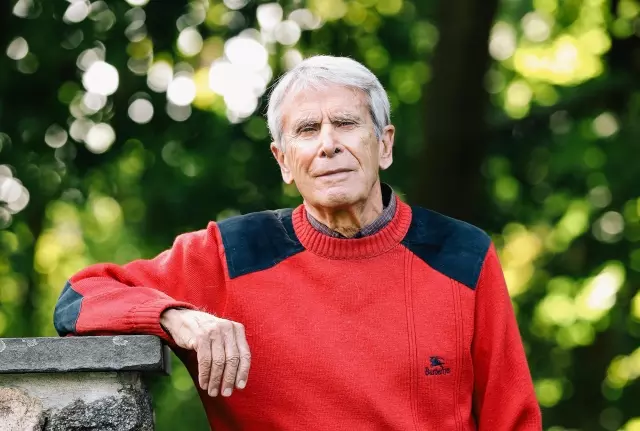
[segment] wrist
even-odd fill
[[[180,317],[181,312],[187,309],[180,307],[171,307],[173,308],[168,308],[161,313],[160,318],[160,325],[163,329],[166,332],[170,335],[172,335],[171,330],[175,325],[175,323]]]

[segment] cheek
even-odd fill
[[[303,146],[299,145],[295,145],[290,147],[288,151],[288,161],[292,171],[297,175],[304,174],[309,171],[309,168],[313,160],[313,153]]]
[[[362,138],[360,147],[363,161],[368,165],[367,168],[376,168],[370,165],[377,165],[379,156],[379,152],[378,143],[375,133],[371,132],[366,137]]]

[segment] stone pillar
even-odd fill
[[[154,427],[151,399],[141,377],[145,373],[169,374],[170,353],[158,337],[141,335],[107,336],[48,338],[12,338],[0,339],[0,430],[31,431],[95,430],[116,431],[153,431]]]

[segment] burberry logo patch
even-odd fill
[[[430,365],[425,367],[425,375],[429,376],[438,375],[445,375],[450,373],[451,369],[445,366],[445,361],[442,357],[436,356],[430,356]]]

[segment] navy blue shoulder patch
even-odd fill
[[[472,225],[423,208],[412,206],[412,221],[408,232],[402,242],[408,249],[434,269],[470,288],[475,290],[483,263],[491,243],[489,236],[482,230]]]
[[[54,326],[57,332],[60,336],[64,336],[68,334],[75,334],[76,330],[76,324],[79,317],[83,296],[72,289],[70,282],[67,282],[60,295],[55,307],[54,314]]]
[[[292,208],[273,211],[263,211],[229,218],[218,223],[224,248],[230,279],[254,272],[267,269],[292,256],[304,250],[302,245],[295,234],[292,222]]]

